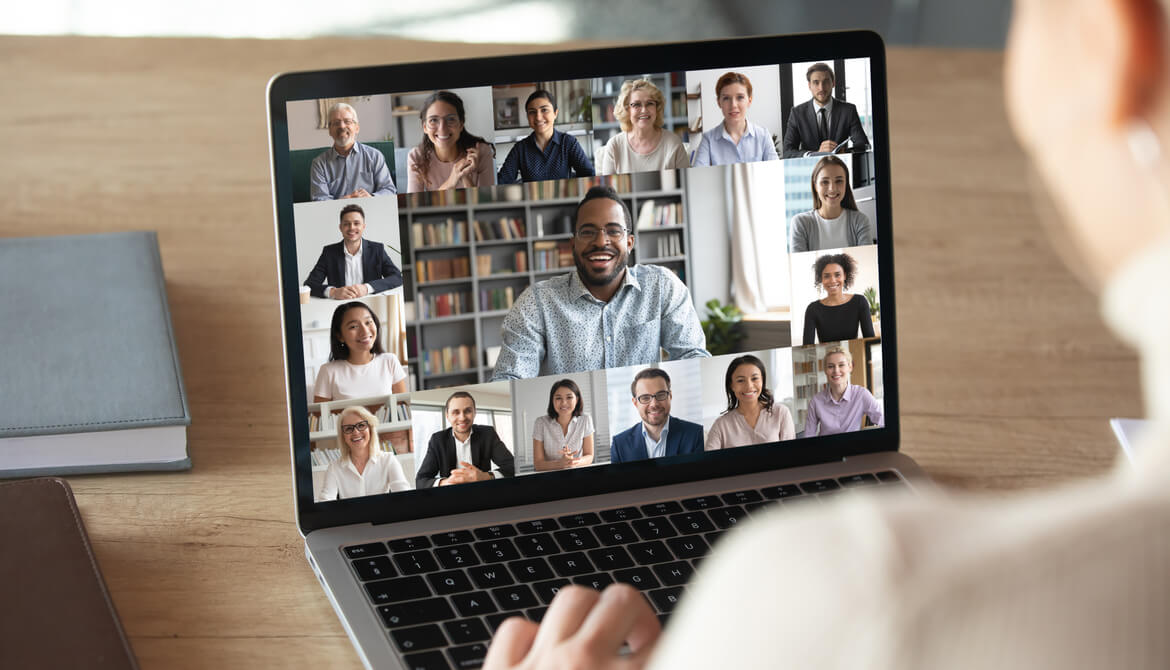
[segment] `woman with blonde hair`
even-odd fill
[[[687,152],[680,138],[672,132],[664,129],[665,109],[666,101],[660,89],[647,79],[637,79],[624,81],[615,104],[614,113],[623,131],[612,136],[600,152],[598,175],[685,168],[690,167]]]
[[[344,409],[337,417],[337,445],[341,455],[339,459],[330,463],[324,477],[317,501],[323,501],[407,490],[411,487],[395,454],[381,450],[376,430],[378,421],[365,407],[353,406]]]

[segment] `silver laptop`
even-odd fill
[[[567,584],[635,584],[667,622],[699,563],[726,532],[764,510],[818,505],[833,497],[915,486],[918,466],[900,453],[885,52],[877,34],[845,32],[513,56],[281,74],[268,84],[272,170],[296,514],[309,559],[365,666],[373,668],[461,668],[481,665],[492,631],[510,615],[539,620],[555,593]]]

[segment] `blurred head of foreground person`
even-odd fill
[[[760,667],[841,668],[1170,668],[1170,434],[1170,345],[1170,297],[1158,286],[1170,263],[1170,87],[1167,68],[1170,0],[1016,0],[1009,46],[1005,92],[1012,125],[1057,206],[1062,229],[1052,237],[1074,273],[1101,294],[1105,317],[1113,329],[1142,353],[1146,415],[1153,420],[1133,468],[1120,468],[1108,477],[1051,490],[994,499],[937,494],[880,500],[859,497],[795,514],[780,513],[751,521],[722,540],[686,592],[661,640],[650,608],[627,588],[610,588],[600,595],[577,586],[562,589],[540,626],[521,620],[505,621],[493,642],[485,668],[637,667],[646,662],[653,668]],[[616,657],[623,640],[628,640],[634,655]]]

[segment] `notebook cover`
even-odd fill
[[[0,645],[0,668],[59,668],[132,669],[138,666],[106,588],[70,488],[64,480],[49,478],[0,483],[0,570]]]
[[[6,294],[0,313],[0,341],[7,343],[0,359],[0,438],[76,433],[171,425],[189,425],[190,417],[172,330],[156,233],[147,231],[91,235],[0,239],[0,262]]]

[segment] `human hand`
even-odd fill
[[[368,295],[369,291],[368,287],[364,284],[356,284],[344,287],[342,287],[349,291],[352,298],[359,298]]]
[[[456,470],[462,471],[469,482],[482,481],[493,479],[492,474],[484,472],[472,464],[467,462],[460,462],[460,467]]]
[[[341,196],[341,199],[371,197],[369,192],[363,188],[359,188],[348,194]]]
[[[447,189],[460,187],[462,179],[475,168],[477,153],[474,148],[468,150],[464,157],[455,161],[450,174],[440,189]]]
[[[350,287],[335,287],[329,289],[329,295],[332,299],[341,300],[351,299],[356,297]]]
[[[513,669],[534,670],[550,668],[624,668],[635,669],[644,667],[661,633],[660,623],[643,596],[630,585],[619,583],[610,585],[601,593],[589,588],[573,585],[563,587],[554,599],[539,625],[518,617],[506,620],[497,631],[486,656],[484,670],[506,670]],[[625,642],[631,653],[624,656],[618,654]]]
[[[839,144],[835,142],[830,140],[824,140],[821,144],[818,150],[820,152],[830,152],[834,150]]]

